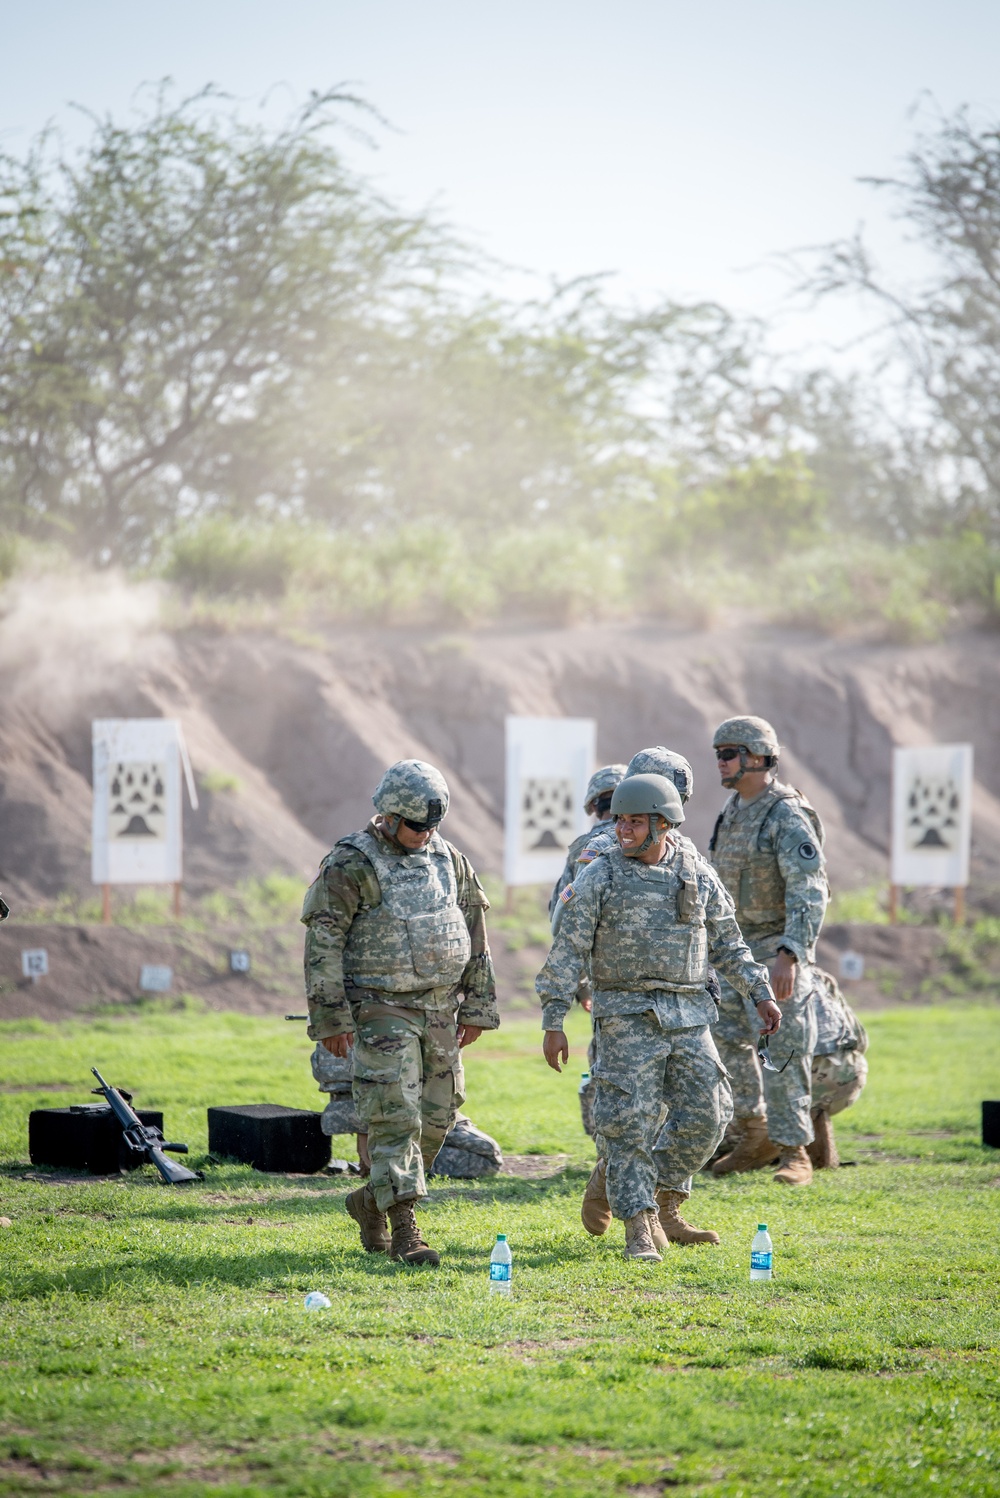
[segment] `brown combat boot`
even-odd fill
[[[593,1236],[601,1236],[606,1232],[612,1221],[612,1215],[606,1192],[606,1162],[599,1158],[585,1189],[581,1206],[581,1220],[586,1230]]]
[[[792,1186],[811,1184],[813,1177],[813,1168],[805,1146],[790,1146],[782,1145],[779,1162],[779,1168],[775,1172],[773,1178],[776,1182]]]
[[[414,1203],[410,1201],[398,1202],[388,1209],[388,1216],[392,1231],[389,1253],[391,1258],[409,1265],[426,1265],[437,1267],[440,1261],[438,1253],[428,1246],[423,1239],[415,1218]]]
[[[654,1209],[646,1209],[625,1220],[625,1233],[626,1239],[625,1258],[658,1263],[662,1263],[662,1258],[654,1243],[652,1233],[652,1222],[656,1215]]]
[[[813,1115],[814,1139],[806,1148],[814,1170],[839,1168],[840,1160],[831,1117],[825,1110],[820,1109]]]
[[[666,1241],[684,1245],[703,1243],[719,1245],[720,1241],[719,1235],[711,1230],[700,1230],[689,1225],[680,1214],[680,1205],[686,1199],[681,1192],[659,1189],[655,1195],[659,1209],[658,1221]]]
[[[744,1120],[740,1139],[733,1151],[715,1162],[711,1167],[713,1175],[720,1176],[735,1172],[746,1172],[762,1168],[774,1162],[780,1153],[781,1147],[768,1139],[766,1119],[753,1116]]]
[[[345,1197],[345,1206],[348,1213],[359,1226],[361,1243],[367,1253],[389,1252],[390,1242],[386,1217],[378,1208],[370,1184],[367,1183]]]

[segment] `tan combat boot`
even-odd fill
[[[625,1233],[626,1239],[625,1258],[658,1263],[662,1263],[662,1258],[653,1241],[652,1222],[656,1215],[654,1209],[646,1209],[625,1220]]]
[[[700,1230],[689,1225],[680,1214],[680,1205],[686,1199],[681,1192],[659,1189],[655,1195],[659,1209],[658,1221],[666,1241],[684,1245],[703,1243],[716,1245],[720,1243],[719,1235],[711,1230]]]
[[[745,1172],[759,1169],[774,1162],[780,1153],[781,1147],[771,1142],[768,1137],[766,1120],[758,1117],[750,1117],[743,1121],[742,1131],[739,1141],[733,1151],[715,1162],[711,1167],[713,1175],[720,1176],[735,1172]]]
[[[389,1253],[391,1258],[409,1265],[426,1265],[437,1267],[440,1262],[438,1253],[428,1246],[422,1237],[415,1216],[413,1200],[394,1204],[387,1212],[392,1231]]]
[[[606,1192],[606,1162],[599,1158],[585,1189],[581,1206],[581,1220],[586,1230],[593,1236],[601,1236],[606,1232],[612,1220],[612,1215]]]
[[[367,1253],[389,1252],[390,1242],[386,1217],[378,1208],[369,1183],[346,1196],[345,1206],[348,1213],[359,1226],[362,1245]]]
[[[840,1160],[831,1117],[825,1110],[820,1109],[813,1115],[814,1139],[806,1148],[814,1170],[826,1168],[839,1168]]]
[[[772,1179],[782,1184],[793,1186],[811,1184],[813,1177],[813,1168],[805,1146],[790,1146],[782,1145],[778,1167]]]

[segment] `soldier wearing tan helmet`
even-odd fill
[[[818,817],[803,795],[775,778],[780,751],[774,728],[762,717],[742,716],[725,720],[712,736],[722,783],[732,793],[720,814],[709,847],[709,857],[734,901],[738,923],[756,959],[767,964],[782,1017],[781,1033],[770,1039],[758,1062],[756,1020],[724,976],[714,1036],[732,1080],[738,1137],[735,1148],[712,1165],[713,1174],[752,1170],[779,1161],[774,1180],[791,1185],[809,1184],[813,1175],[808,1149],[814,1137],[811,1115],[811,1068],[816,1039],[816,1021],[811,998],[815,950],[829,895],[822,850],[823,830]]]
[[[733,905],[715,871],[675,830],[685,817],[676,785],[659,774],[638,774],[625,778],[615,791],[611,809],[616,819],[616,847],[594,859],[564,892],[562,916],[548,957],[535,985],[543,1006],[544,1056],[557,1072],[570,1054],[562,1023],[572,1001],[581,964],[589,964],[594,990],[594,1019],[599,1031],[594,1119],[606,1166],[606,1195],[613,1215],[625,1222],[627,1258],[659,1262],[667,1240],[719,1242],[716,1234],[691,1228],[679,1214],[691,1190],[692,1178],[714,1151],[732,1114],[731,1089],[710,1032],[715,1006],[706,989],[710,961],[723,971],[740,994],[756,1009],[769,1034],[781,1024],[764,967],[754,962],[733,917]]]
[[[354,1052],[353,1095],[360,1121],[367,1128],[371,1180],[347,1197],[344,1206],[359,1226],[362,1246],[411,1265],[438,1265],[439,1255],[425,1243],[416,1222],[414,1206],[426,1193],[425,1177],[465,1098],[461,1048],[499,1025],[494,976],[484,924],[489,902],[469,861],[437,830],[449,807],[449,789],[439,770],[423,761],[405,760],[388,767],[372,797],[377,814],[364,830],[340,839],[305,897],[302,920],[307,926],[305,966],[311,1037],[339,1058]]]

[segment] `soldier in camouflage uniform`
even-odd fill
[[[553,916],[560,894],[573,880],[578,872],[577,859],[592,839],[603,833],[613,834],[614,823],[610,815],[610,804],[614,790],[628,772],[626,766],[619,764],[611,764],[596,770],[589,780],[585,794],[584,811],[597,819],[590,829],[573,840],[568,848],[565,866],[554,886],[549,901],[549,916]]]
[[[674,841],[673,831],[685,817],[675,785],[660,775],[637,775],[623,779],[613,796],[617,846],[593,861],[563,894],[563,910],[553,946],[535,985],[543,1004],[544,1055],[555,1071],[570,1055],[562,1021],[571,1004],[581,963],[591,964],[598,1043],[595,1123],[606,1149],[608,1197],[614,1214],[626,1223],[626,1257],[659,1262],[666,1240],[660,1218],[681,1222],[679,1206],[690,1195],[692,1174],[710,1157],[732,1113],[729,1083],[710,1033],[715,1008],[705,989],[710,958],[759,1011],[769,1034],[781,1021],[763,968],[754,963],[733,917],[732,903],[715,873],[693,850]],[[655,1133],[664,1106],[669,1110],[666,1123]]]
[[[817,1024],[817,1036],[811,1071],[812,1120],[815,1138],[807,1148],[814,1169],[837,1168],[840,1162],[831,1118],[856,1102],[865,1085],[868,1069],[865,1053],[868,1045],[867,1033],[841,992],[834,975],[813,967],[813,1002]]]
[[[736,1148],[712,1164],[715,1175],[755,1169],[779,1160],[774,1179],[782,1184],[805,1185],[813,1178],[807,1147],[813,1140],[810,1090],[816,1023],[812,1002],[812,964],[829,894],[822,851],[822,826],[803,795],[773,777],[780,750],[773,727],[760,717],[736,717],[723,722],[713,736],[723,786],[733,791],[717,821],[708,855],[735,903],[737,920],[756,960],[767,963],[783,1020],[780,1036],[769,1045],[762,1078],[756,1050],[756,1018],[724,976],[715,1039],[732,1079],[736,1120],[740,1130]]]
[[[306,925],[305,966],[311,1037],[342,1058],[354,1044],[353,1096],[360,1120],[367,1128],[372,1173],[367,1184],[346,1198],[347,1210],[359,1225],[363,1248],[412,1264],[439,1264],[438,1255],[424,1242],[416,1223],[414,1203],[426,1194],[425,1176],[465,1097],[460,1049],[499,1024],[494,975],[484,924],[488,901],[470,862],[436,831],[450,804],[447,783],[433,765],[406,759],[387,769],[372,798],[377,814],[363,831],[339,840],[304,899],[302,919]]]

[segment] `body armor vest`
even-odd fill
[[[805,799],[791,787],[773,781],[747,809],[739,809],[738,793],[734,791],[719,817],[709,847],[709,858],[736,904],[736,917],[746,941],[754,945],[769,936],[783,933],[786,921],[785,884],[775,852],[764,845],[764,833],[769,820],[782,803],[790,801],[809,818],[818,841],[822,845],[822,828],[818,816]]]
[[[359,910],[352,923],[343,954],[344,973],[356,986],[394,993],[416,992],[458,983],[471,956],[471,941],[465,917],[457,902],[457,880],[448,843],[435,832],[424,850],[399,856],[384,854],[373,835],[364,830],[339,841],[361,851],[374,867],[381,893],[380,905]]]
[[[617,845],[604,854],[611,882],[594,939],[591,966],[594,989],[638,991],[661,989],[702,992],[708,976],[707,937],[704,908],[696,879],[696,855],[689,849],[679,846],[670,862],[649,867],[636,858],[626,858]]]

